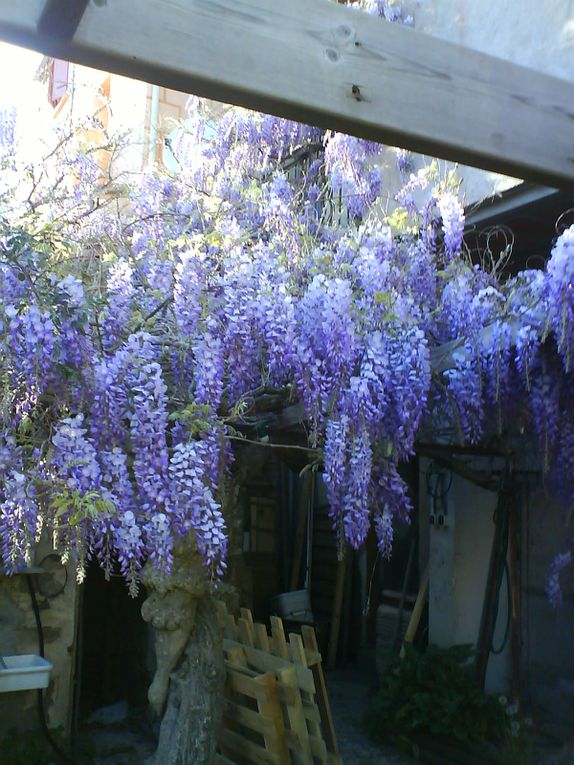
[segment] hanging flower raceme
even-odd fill
[[[116,191],[106,186],[90,157],[79,162],[73,174],[77,180],[59,218],[56,207],[0,225],[0,545],[3,564],[13,569],[30,560],[41,528],[51,526],[60,553],[77,559],[80,577],[91,556],[110,574],[118,568],[135,594],[142,564],[169,573],[176,541],[189,540],[201,553],[210,580],[224,575],[227,546],[222,491],[236,428],[260,426],[257,396],[303,404],[306,444],[321,453],[331,518],[341,545],[361,546],[373,525],[381,554],[391,555],[394,524],[407,521],[412,507],[398,465],[412,455],[422,424],[427,436],[469,444],[490,436],[517,438],[535,432],[550,486],[561,486],[564,501],[572,502],[574,466],[571,361],[574,314],[572,296],[574,227],[557,240],[546,271],[527,271],[509,279],[474,263],[463,244],[464,212],[450,177],[442,180],[436,164],[415,171],[408,156],[397,154],[406,185],[393,196],[399,206],[386,216],[380,193],[385,172],[380,145],[233,108],[215,121],[207,105],[193,99],[185,127],[171,145],[180,170],[173,177],[147,172],[109,219],[98,211]],[[389,21],[408,22],[397,3],[369,0],[352,4]],[[549,593],[555,602],[562,557],[550,572]]]
[[[556,555],[549,567],[547,574],[546,593],[548,600],[553,607],[559,607],[562,603],[563,598],[560,583],[560,577],[563,571],[572,565],[572,554],[570,550]]]
[[[438,197],[438,207],[442,220],[442,224],[444,236],[445,251],[450,258],[455,257],[459,252],[462,246],[465,218],[463,209],[457,197],[453,193],[445,192]]]
[[[572,364],[572,353],[574,349],[574,225],[567,229],[558,239],[554,247],[546,268],[547,272],[547,297],[549,309],[548,319],[556,337],[558,350],[561,353],[566,371],[570,371]]]
[[[16,417],[19,419],[30,412],[36,404],[39,397],[49,385],[53,377],[53,368],[58,359],[56,353],[56,329],[49,312],[33,304],[19,312],[14,305],[4,306],[4,313],[6,324],[6,335],[4,343],[5,356],[5,368],[10,377],[10,384]]]
[[[180,535],[193,533],[200,553],[211,575],[219,579],[225,570],[227,546],[224,521],[220,505],[215,499],[214,494],[219,475],[219,467],[217,463],[219,451],[213,438],[200,439],[178,444],[173,451],[169,467],[172,489],[173,520],[175,532]]]
[[[357,343],[355,309],[352,289],[348,281],[340,279],[331,279],[316,275],[296,308],[295,316],[297,331],[295,343],[296,365],[296,381],[299,392],[309,415],[317,428],[321,426],[324,417],[334,406],[336,397],[349,378],[357,358]]]
[[[126,417],[129,421],[130,441],[133,454],[133,469],[139,500],[143,510],[150,513],[165,506],[169,499],[168,474],[169,457],[166,438],[168,421],[167,398],[167,387],[163,379],[162,369],[156,360],[156,353],[153,347],[152,338],[144,334],[131,336],[124,350],[127,354],[125,380],[127,390],[128,410]]]
[[[42,526],[42,520],[36,494],[36,487],[28,480],[22,460],[22,449],[18,446],[14,437],[7,434],[0,434],[0,474],[2,478],[0,486],[0,528],[1,556],[7,571],[11,572],[32,564],[34,545],[38,541]]]

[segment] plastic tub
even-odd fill
[[[37,655],[16,655],[14,656],[2,656],[5,669],[0,662],[0,693],[48,687],[53,666],[51,662]]]
[[[272,612],[285,619],[301,621],[312,621],[312,615],[309,594],[307,590],[300,590],[280,594],[272,598],[271,605]]]

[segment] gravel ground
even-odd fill
[[[347,669],[328,673],[326,678],[334,719],[336,732],[343,765],[411,765],[412,761],[399,755],[390,748],[380,747],[370,741],[362,727],[362,719],[367,707],[369,694],[374,675],[354,669]],[[153,752],[154,748],[153,738],[139,717],[133,718],[129,717],[114,725],[93,724],[86,732],[90,737],[94,750],[94,765],[142,765]]]
[[[343,765],[415,765],[413,760],[399,753],[391,747],[378,746],[369,739],[362,724],[375,678],[374,673],[355,667],[326,673],[326,679],[340,752]],[[104,719],[94,721],[83,733],[88,738],[92,765],[143,765],[155,750],[155,739],[148,723],[143,715],[132,713],[120,720]],[[537,752],[534,765],[574,765],[574,742],[571,731],[556,730],[552,736],[547,734],[537,736]],[[113,706],[102,711],[109,713]]]
[[[397,752],[390,747],[379,747],[369,739],[362,726],[362,721],[366,711],[376,675],[357,668],[350,668],[327,673],[326,679],[335,725],[338,742],[343,765],[417,765],[413,760]],[[561,729],[554,732],[552,736],[539,732],[536,736],[536,753],[534,759],[535,765],[574,765],[574,739],[571,732]]]
[[[367,706],[375,675],[373,671],[369,672],[356,668],[327,672],[326,681],[333,714],[338,743],[343,765],[412,765],[413,761],[389,747],[381,747],[373,743],[368,737],[362,726],[362,722]]]

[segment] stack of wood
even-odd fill
[[[229,613],[223,603],[218,603],[218,616],[223,635],[226,675],[224,718],[220,738],[219,763],[235,763],[239,765],[249,765],[256,763],[271,763],[279,765],[340,765],[335,732],[315,632],[311,626],[302,626],[301,635],[293,633],[286,637],[281,618],[271,617],[270,635],[265,625],[254,622],[250,611],[242,608],[240,618],[236,619]]]

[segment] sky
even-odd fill
[[[0,79],[0,108],[5,108],[12,105],[20,106],[25,103],[31,92],[37,91],[37,84],[34,80],[35,73],[42,59],[42,55],[38,53],[4,43],[0,43],[0,71],[2,75]]]
[[[15,106],[17,113],[16,124],[17,154],[31,161],[41,158],[45,152],[46,142],[52,134],[53,120],[47,97],[47,86],[34,78],[43,58],[42,54],[0,42],[0,113]]]

